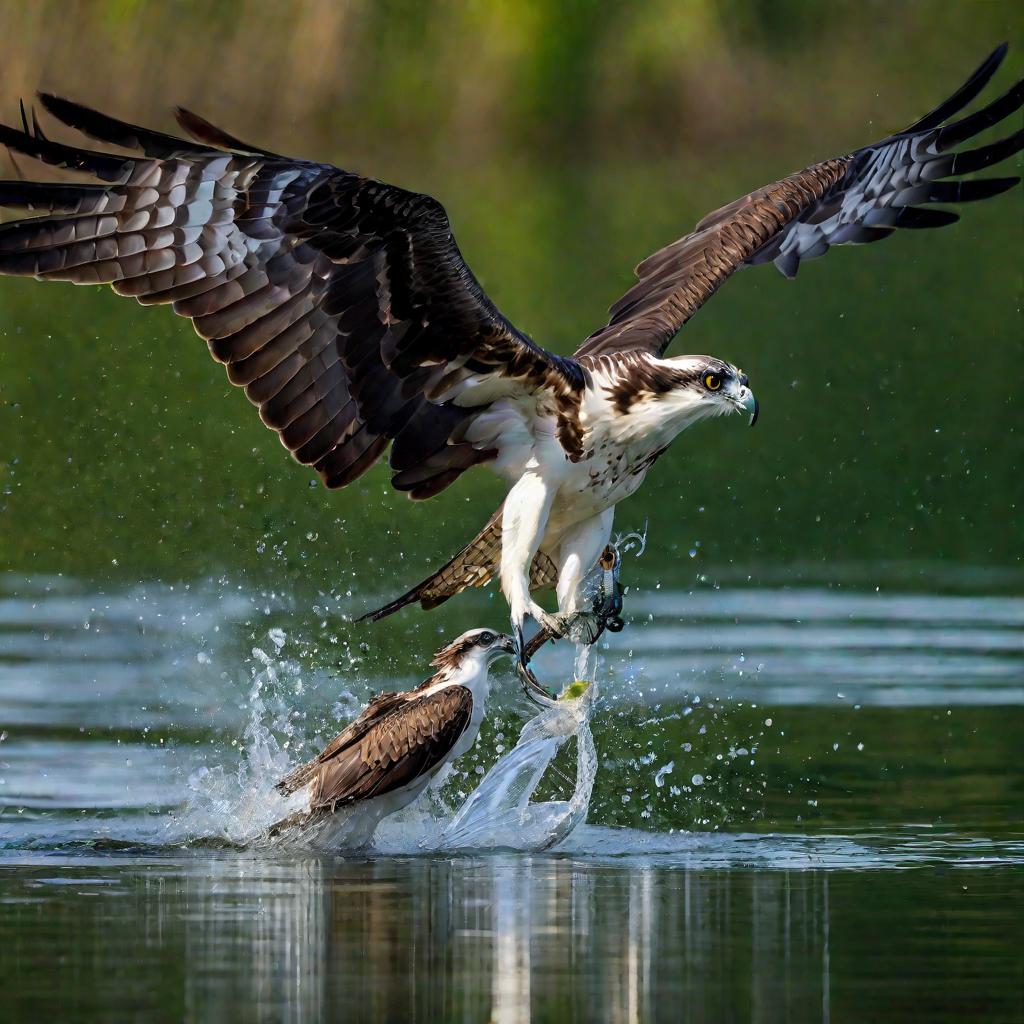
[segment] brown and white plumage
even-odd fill
[[[0,204],[50,214],[0,226],[0,272],[84,284],[106,283],[144,304],[170,303],[176,312],[189,318],[233,383],[240,386],[298,461],[315,467],[328,487],[342,487],[368,470],[392,444],[393,485],[422,499],[442,490],[469,466],[494,457],[493,451],[450,441],[452,432],[496,396],[555,403],[583,382],[578,366],[542,350],[505,320],[483,292],[458,251],[444,210],[436,200],[326,165],[277,156],[247,147],[182,111],[178,121],[201,140],[192,142],[123,123],[58,97],[43,95],[40,102],[53,116],[97,139],[140,152],[142,156],[116,156],[57,144],[26,125],[23,131],[0,126],[0,143],[49,164],[81,171],[108,183],[80,185],[15,182],[0,183]]]
[[[681,327],[737,268],[772,261],[787,276],[834,245],[876,242],[902,228],[931,228],[953,223],[956,214],[933,206],[987,198],[1014,186],[1018,178],[958,179],[1021,151],[1024,132],[971,150],[956,148],[1021,109],[1024,82],[969,116],[959,114],[986,86],[1007,52],[1000,46],[952,97],[906,129],[847,155],[823,161],[755,191],[704,218],[694,231],[640,263],[637,283],[611,308],[609,322],[589,337],[570,360],[546,351],[513,326],[490,302],[461,256],[442,206],[434,199],[326,165],[281,156],[250,146],[183,110],[177,119],[192,141],[130,125],[53,96],[41,97],[44,108],[64,123],[137,155],[114,155],[55,143],[24,118],[22,130],[0,127],[0,145],[93,178],[88,184],[0,182],[0,204],[43,214],[0,226],[0,273],[111,285],[144,303],[169,303],[194,326],[296,459],[317,469],[329,488],[351,483],[389,451],[393,485],[416,498],[432,497],[476,464],[488,464],[511,485],[506,502],[475,539],[439,572],[376,614],[386,614],[416,600],[428,608],[499,573],[517,626],[527,613],[545,619],[530,590],[555,583],[561,610],[572,610],[574,587],[607,542],[615,503],[638,487],[651,464],[679,432],[706,416],[756,409],[744,375],[730,364],[704,356],[665,358],[666,347]],[[719,387],[701,389],[711,373]]]
[[[826,160],[759,189],[705,216],[692,232],[649,257],[637,266],[638,283],[611,307],[609,323],[589,337],[577,351],[576,356],[640,349],[660,356],[682,326],[732,273],[744,266],[772,261],[786,277],[795,277],[801,261],[820,257],[834,245],[871,243],[891,236],[898,229],[924,229],[949,225],[960,219],[954,212],[933,209],[931,203],[961,203],[995,196],[1019,183],[1019,177],[952,181],[943,180],[986,168],[1019,152],[1024,144],[1024,130],[978,149],[955,152],[955,147],[1017,112],[1024,101],[1024,80],[974,114],[948,122],[979,94],[1007,55],[1006,43],[996,49],[954,95],[904,130],[844,156]]]
[[[393,693],[383,694],[375,698],[359,718],[333,740],[315,760],[300,767],[281,780],[277,788],[285,795],[313,782],[309,808],[333,810],[337,805],[365,800],[400,789],[437,767],[446,757],[469,723],[473,704],[472,692],[466,687],[454,684],[438,691],[415,696]]]
[[[465,633],[439,651],[431,664],[438,670],[422,684],[411,691],[383,693],[373,699],[363,712],[313,759],[295,768],[279,781],[276,788],[285,796],[308,786],[309,803],[299,815],[287,820],[287,825],[317,823],[340,808],[358,805],[371,810],[360,826],[371,831],[379,819],[411,802],[442,770],[473,745],[482,720],[489,687],[488,667],[498,658],[513,653],[510,637],[481,628]]]

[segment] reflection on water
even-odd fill
[[[127,1007],[200,1021],[253,1020],[555,1021],[906,1020],[910,1011],[924,1021],[1011,1019],[1020,1008],[1015,906],[1024,894],[1020,872],[876,874],[773,871],[664,870],[650,864],[619,871],[581,859],[497,855],[484,858],[274,862],[240,856],[148,861],[120,856],[23,860],[0,873],[0,930],[6,975],[42,947],[56,966],[55,985],[32,1000],[39,1017],[53,1010],[61,1020],[123,1020]],[[936,909],[911,920],[926,894]],[[122,957],[132,963],[133,981],[115,969]],[[853,976],[871,978],[867,986],[850,987]]]

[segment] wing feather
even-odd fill
[[[1007,45],[998,47],[950,98],[902,132],[846,156],[824,161],[757,190],[706,216],[691,233],[650,256],[636,267],[638,281],[610,310],[608,324],[590,336],[576,353],[577,358],[640,348],[661,357],[679,329],[738,268],[772,261],[787,278],[795,276],[802,261],[824,255],[832,245],[869,243],[889,237],[896,229],[928,229],[955,223],[957,214],[919,204],[968,202],[996,196],[1020,183],[1017,177],[967,181],[938,180],[983,169],[1024,149],[1024,131],[973,150],[950,152],[954,147],[1004,120],[1024,105],[1024,80],[986,106],[958,121],[948,122],[981,92],[1005,57]]]
[[[186,111],[177,114],[192,141],[132,125],[59,97],[40,98],[48,113],[94,139],[134,151],[129,157],[53,143],[24,115],[22,130],[0,126],[0,144],[51,165],[87,174],[106,183],[0,182],[0,204],[45,214],[0,225],[0,273],[106,285],[145,304],[170,303],[177,314],[190,318],[212,353],[298,460],[315,468],[329,487],[342,487],[369,469],[411,422],[419,424],[421,442],[403,444],[394,485],[418,498],[436,494],[471,466],[495,458],[496,449],[451,442],[447,431],[497,398],[512,395],[568,409],[585,381],[579,365],[544,351],[505,319],[484,293],[457,248],[446,213],[436,200],[326,165],[284,158],[244,143]]]
[[[402,788],[430,773],[443,763],[469,724],[473,705],[472,692],[466,687],[452,685],[425,696],[401,700],[374,721],[354,743],[348,743],[322,758],[310,799],[310,810],[325,809],[382,795]]]
[[[276,784],[275,788],[286,795],[295,791],[308,783],[323,763],[360,740],[373,725],[405,699],[405,695],[397,692],[383,692],[372,699],[360,715],[332,740],[318,756],[294,769]]]

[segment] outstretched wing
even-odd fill
[[[190,318],[233,384],[239,385],[299,462],[315,467],[329,488],[347,485],[375,463],[392,441],[393,485],[419,498],[432,496],[472,465],[495,458],[502,439],[467,422],[502,395],[531,395],[568,406],[584,380],[578,365],[546,352],[517,330],[490,302],[461,256],[444,210],[436,200],[326,165],[286,158],[249,146],[183,110],[178,121],[197,141],[189,141],[121,122],[66,100],[43,95],[42,104],[56,118],[98,140],[134,151],[136,156],[111,155],[55,143],[24,119],[23,130],[0,126],[0,145],[95,179],[88,184],[0,181],[0,205],[43,213],[0,226],[0,273],[105,285],[144,304],[171,303],[177,313]]]
[[[329,756],[324,752],[310,802],[311,810],[364,800],[398,790],[431,772],[443,762],[468,726],[472,712],[473,696],[468,688],[452,684],[430,695],[398,702],[394,708],[378,718],[356,743],[346,745]]]
[[[680,328],[737,268],[772,261],[788,277],[794,277],[801,261],[821,256],[833,245],[867,243],[889,237],[896,228],[932,228],[955,222],[958,215],[925,204],[962,202],[992,197],[1016,185],[1020,179],[942,180],[986,168],[1022,150],[1024,131],[974,150],[954,152],[955,147],[1016,112],[1024,102],[1024,81],[982,109],[952,124],[947,121],[977,96],[1005,57],[1007,46],[1002,44],[951,98],[902,132],[846,156],[824,161],[762,188],[708,215],[686,236],[647,258],[635,269],[639,280],[611,309],[609,323],[586,340],[575,355],[595,355],[640,348],[660,357]]]

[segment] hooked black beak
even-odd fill
[[[744,383],[738,397],[733,400],[738,408],[746,412],[749,416],[749,425],[752,426],[756,423],[759,413],[759,404],[753,393],[745,382],[746,378],[744,377]]]
[[[516,644],[513,638],[509,635],[505,634],[501,634],[499,638],[501,641],[501,645],[500,649],[503,653],[511,655],[516,654]]]

